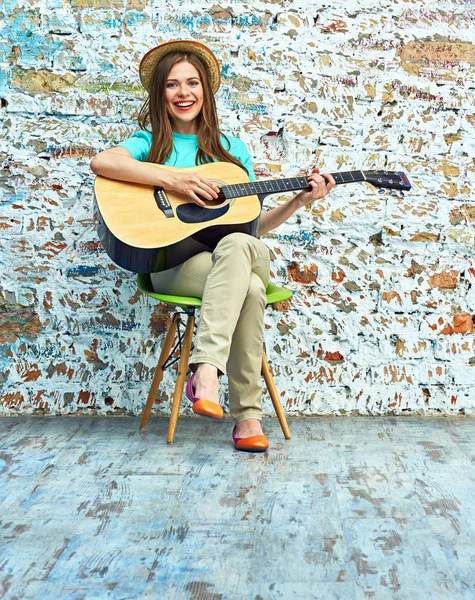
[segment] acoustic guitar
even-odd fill
[[[225,235],[238,231],[257,236],[259,218],[264,198],[272,194],[311,189],[307,177],[299,177],[251,182],[243,169],[231,163],[214,162],[186,169],[160,166],[161,169],[185,172],[194,172],[216,184],[220,189],[218,200],[210,202],[205,200],[206,208],[199,206],[185,196],[168,191],[162,188],[108,179],[100,176],[96,178],[94,188],[94,209],[98,235],[107,254],[120,267],[135,272],[149,273],[157,269],[157,255],[161,249],[174,248],[176,244],[186,245],[188,240],[194,240],[212,247]],[[378,188],[408,191],[412,187],[404,172],[372,171],[332,172],[336,184],[367,182]]]

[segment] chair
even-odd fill
[[[179,311],[175,312],[165,337],[148,396],[142,415],[140,426],[141,429],[145,428],[162,379],[164,370],[175,362],[179,361],[169,424],[167,442],[172,443],[174,438],[189,359],[195,322],[195,310],[201,306],[201,299],[192,297],[172,296],[154,292],[149,274],[137,274],[137,287],[145,294],[155,299],[182,309],[184,313],[188,316],[184,333],[180,329],[184,324]],[[278,395],[264,350],[263,349],[262,364],[262,373],[285,438],[290,439],[290,433],[284,412],[279,400]],[[268,305],[290,298],[293,294],[290,290],[268,284],[266,291]],[[180,353],[179,358],[172,358],[179,347]],[[172,349],[177,331],[178,333],[178,340]]]

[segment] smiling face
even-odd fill
[[[173,130],[178,133],[191,134],[196,134],[198,129],[197,118],[202,110],[203,102],[203,89],[198,70],[190,63],[186,61],[182,61],[175,64],[170,71],[167,78],[165,86],[165,99],[167,112],[171,121]]]

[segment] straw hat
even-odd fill
[[[207,71],[212,91],[216,93],[220,85],[220,67],[218,61],[214,55],[204,44],[191,40],[174,40],[160,45],[150,50],[145,54],[140,63],[139,70],[140,79],[145,89],[149,92],[151,83],[152,74],[156,64],[166,55],[176,51],[192,53],[198,56],[203,63]]]

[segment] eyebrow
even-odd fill
[[[187,78],[187,81],[192,80],[198,80],[199,82],[199,77],[194,76],[192,77]],[[176,79],[167,79],[167,82],[176,81],[176,82],[180,80]]]

